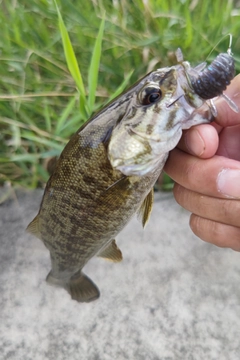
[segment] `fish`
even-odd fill
[[[94,255],[116,262],[122,261],[122,253],[114,239],[136,213],[145,227],[150,215],[154,198],[153,187],[163,168],[169,153],[178,143],[182,134],[182,130],[198,124],[211,122],[216,112],[212,99],[203,98],[193,89],[191,76],[200,77],[202,69],[192,68],[189,63],[183,60],[180,49],[177,51],[178,65],[160,68],[147,74],[126,91],[113,100],[81,126],[65,146],[46,185],[38,214],[27,227],[27,231],[43,241],[50,253],[51,269],[46,279],[47,283],[63,288],[70,294],[72,299],[81,302],[90,302],[99,298],[100,292],[97,286],[82,270],[86,264]]]

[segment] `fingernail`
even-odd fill
[[[204,141],[199,133],[196,129],[191,129],[191,132],[187,132],[185,136],[185,143],[188,149],[193,155],[200,156],[202,155],[205,149],[205,145]]]
[[[228,197],[240,199],[240,170],[230,169],[224,169],[218,174],[217,181],[218,191]]]

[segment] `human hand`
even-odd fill
[[[177,148],[170,152],[169,158],[164,169],[169,176],[176,182],[174,188],[174,195],[177,202],[183,207],[192,213],[190,220],[190,226],[193,232],[203,240],[214,244],[221,247],[228,247],[240,252],[240,113],[234,113],[223,99],[219,98],[215,103],[218,112],[218,116],[213,123],[198,125],[184,132]],[[240,74],[233,79],[226,93],[236,104],[240,108]]]

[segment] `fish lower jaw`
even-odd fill
[[[143,158],[141,162],[137,162],[137,155],[134,156],[128,159],[119,158],[110,160],[111,164],[114,169],[119,170],[123,174],[127,176],[142,176],[147,175],[157,170],[163,168],[167,159],[169,151],[176,147],[181,137],[182,133],[181,124],[177,123],[171,131],[171,135],[167,137],[164,141],[150,141],[150,145],[152,149],[151,155],[148,154],[145,159]]]
[[[158,169],[159,169],[160,172],[166,161],[168,156],[168,152],[162,154],[157,157],[155,157],[146,162],[138,164],[134,163],[126,164],[119,164],[114,168],[118,170],[122,173],[127,176],[144,176],[152,173]]]

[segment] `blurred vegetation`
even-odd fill
[[[229,38],[225,36],[229,33],[233,34],[232,50],[236,61],[237,73],[240,69],[240,3],[236,1],[178,0],[62,0],[57,2],[81,71],[82,80],[88,101],[88,106],[83,109],[79,103],[79,93],[75,83],[68,69],[64,53],[58,21],[58,16],[54,0],[1,0],[0,22],[1,26],[0,49],[0,185],[7,184],[32,188],[44,185],[48,177],[46,169],[46,159],[59,154],[69,138],[91,114],[108,101],[116,92],[133,83],[147,72],[159,67],[170,66],[176,63],[174,52],[180,46],[186,59],[193,64],[197,64],[205,60],[210,61],[220,52],[225,52],[228,47]],[[99,72],[97,77],[98,67],[90,60],[98,55],[101,51]],[[105,16],[104,33],[99,30]],[[96,54],[97,36],[100,45]]]

